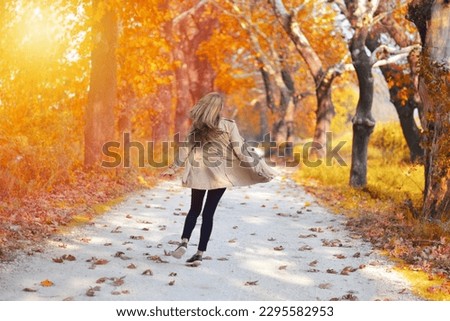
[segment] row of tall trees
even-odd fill
[[[196,100],[213,89],[227,93],[229,113],[260,125],[259,137],[270,131],[279,143],[292,142],[301,130],[313,137],[318,157],[325,157],[326,133],[330,130],[335,112],[333,96],[337,86],[353,80],[359,84],[359,99],[356,106],[344,106],[353,116],[353,146],[350,185],[363,188],[366,184],[368,143],[375,124],[371,111],[373,103],[373,70],[379,66],[388,84],[391,99],[398,113],[403,132],[409,147],[412,161],[425,160],[426,177],[424,217],[439,217],[448,212],[449,187],[448,140],[443,136],[449,123],[438,120],[448,118],[448,51],[430,49],[437,47],[448,48],[448,18],[448,0],[421,0],[335,0],[321,1],[299,0],[191,0],[179,2],[160,0],[123,2],[116,0],[26,1],[10,0],[1,3],[0,74],[0,113],[15,133],[11,135],[21,147],[2,155],[1,162],[20,172],[26,167],[22,159],[35,152],[26,146],[39,146],[35,135],[38,131],[45,147],[60,146],[60,152],[47,155],[63,173],[82,163],[90,169],[100,163],[103,143],[119,138],[121,133],[130,132],[137,138],[157,140],[188,132],[188,111]],[[419,130],[413,116],[415,109],[419,109],[426,143],[420,144]],[[2,171],[0,178],[12,186],[16,184],[10,172]],[[46,136],[44,130],[32,125],[37,119],[45,130],[53,128],[54,135]],[[59,177],[43,169],[41,177]],[[6,137],[6,126],[1,126],[0,138]],[[405,18],[408,8],[410,18],[417,28]],[[421,52],[419,42],[426,48]],[[60,137],[66,135],[63,144]]]

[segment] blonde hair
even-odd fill
[[[220,119],[220,113],[222,109],[224,100],[221,94],[215,92],[211,92],[202,97],[193,107],[190,113],[190,117],[192,120],[192,126],[189,135],[189,140],[192,142],[199,142],[204,143],[213,140],[223,133],[218,127]]]

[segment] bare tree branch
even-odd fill
[[[201,0],[193,7],[182,13],[176,17],[172,20],[173,24],[176,25],[178,24],[184,19],[190,15],[194,13],[203,6],[207,4],[210,1],[208,0]]]

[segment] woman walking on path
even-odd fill
[[[202,221],[200,233],[200,239],[197,253],[187,260],[187,264],[196,266],[202,263],[202,255],[206,250],[213,226],[213,217],[217,206],[227,187],[242,186],[270,181],[275,174],[261,158],[248,150],[244,140],[240,135],[236,123],[232,120],[221,118],[224,100],[220,93],[212,92],[201,98],[194,106],[190,112],[192,126],[184,145],[180,145],[178,155],[172,165],[160,175],[167,177],[174,175],[178,169],[184,166],[184,172],[182,176],[182,185],[191,188],[191,206],[185,220],[180,245],[172,252],[172,256],[179,259],[185,254],[189,240],[196,224],[198,216],[202,213]],[[206,195],[206,201],[203,207],[204,196]]]

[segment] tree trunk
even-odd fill
[[[321,146],[322,148],[313,150],[315,155],[321,158],[325,156],[326,144],[326,135],[330,130],[331,121],[335,114],[334,106],[332,102],[331,89],[331,82],[327,83],[322,82],[320,86],[317,87],[316,92],[317,101],[316,120],[316,124],[314,134],[314,142],[317,147]]]
[[[324,72],[322,62],[316,52],[312,47],[295,19],[286,9],[282,0],[270,0],[273,9],[284,30],[291,39],[298,52],[304,59],[316,84],[316,96],[317,100],[316,119],[316,124],[314,136],[314,146],[326,146],[326,133],[330,127],[332,118],[335,112],[331,96],[331,86],[336,74],[329,78],[330,83],[323,83],[328,72]],[[312,151],[316,156],[321,157],[325,156],[325,148],[313,149]]]
[[[105,143],[114,139],[115,130],[114,113],[114,108],[116,104],[117,76],[117,69],[116,52],[118,31],[116,13],[111,9],[107,9],[97,21],[94,17],[92,32],[93,47],[91,55],[91,70],[90,87],[88,97],[88,104],[86,112],[86,121],[84,134],[85,142],[85,151],[84,164],[87,169],[95,166],[99,166],[102,158],[102,148]],[[99,11],[100,0],[93,0],[93,14]]]
[[[365,51],[365,44],[368,32],[368,27],[364,26],[356,29],[350,45],[350,50],[354,67],[356,72],[359,84],[359,98],[355,115],[352,120],[353,124],[353,128],[352,159],[350,177],[350,185],[358,188],[367,186],[367,154],[369,139],[373,131],[376,122],[372,116],[371,111],[373,100],[373,96],[374,82],[372,72],[372,66],[370,62],[370,58]]]
[[[213,90],[214,86],[215,73],[209,61],[204,57],[200,57],[197,52],[202,42],[207,41],[211,36],[218,24],[217,18],[201,16],[205,10],[203,6],[196,9],[195,14],[191,14],[178,21],[174,29],[178,30],[178,36],[180,39],[174,51],[174,60],[181,64],[175,71],[177,86],[176,92],[177,94],[177,102],[175,118],[175,132],[180,134],[183,138],[187,133],[190,126],[189,111],[193,104],[204,95]]]
[[[418,162],[422,160],[423,156],[423,150],[420,144],[420,134],[419,129],[414,119],[414,110],[417,108],[420,112],[422,108],[420,99],[417,93],[416,79],[417,59],[414,59],[416,52],[411,52],[408,58],[410,73],[406,73],[401,67],[395,67],[387,65],[379,67],[381,70],[387,82],[393,84],[389,85],[390,99],[394,106],[397,112],[404,137],[407,143],[410,153],[410,158],[411,162]],[[366,42],[367,48],[373,52],[380,44],[380,37],[383,32],[387,32],[400,47],[406,47],[414,44],[413,40],[407,34],[402,26],[398,24],[390,13],[395,7],[395,2],[392,0],[381,0],[377,10],[376,14],[383,17],[380,22],[373,27]],[[405,91],[407,95],[406,101],[404,95]]]
[[[409,18],[415,23],[419,30],[423,46],[421,58],[421,67],[419,85],[419,92],[422,99],[425,125],[425,177],[424,200],[422,216],[427,219],[440,219],[444,221],[450,219],[450,163],[448,159],[448,155],[450,148],[450,140],[448,136],[450,129],[450,26],[450,5],[448,0],[413,0],[409,6]]]

